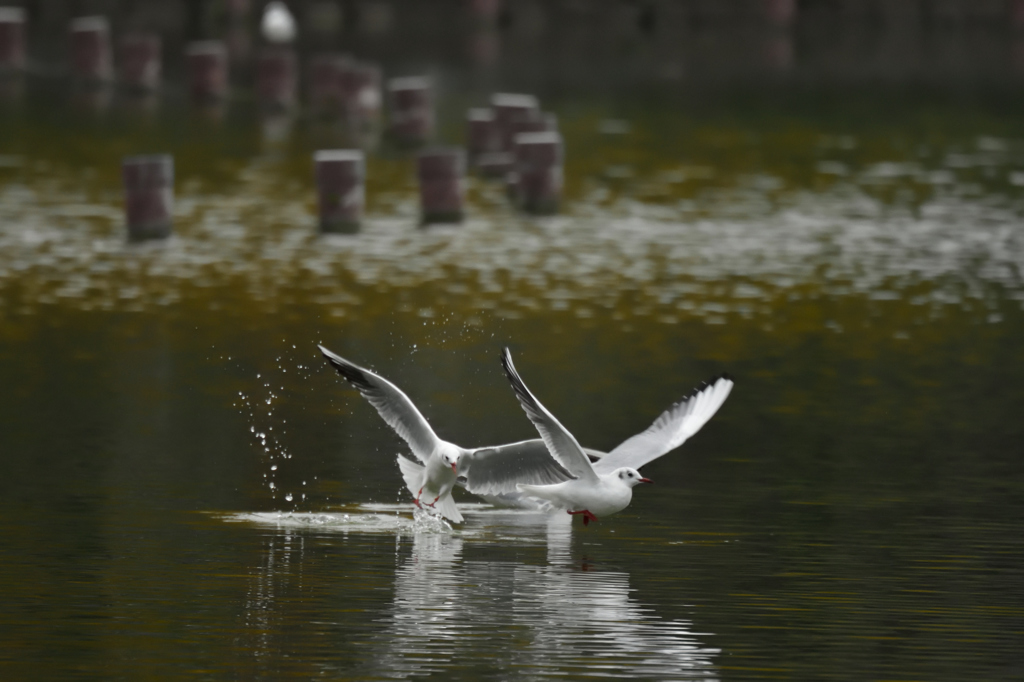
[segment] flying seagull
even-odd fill
[[[427,504],[455,523],[463,520],[451,496],[451,490],[456,484],[498,506],[537,508],[546,504],[517,490],[518,483],[548,485],[571,480],[573,476],[551,456],[543,440],[538,438],[502,445],[467,449],[438,438],[426,420],[405,393],[384,378],[337,355],[323,346],[318,346],[331,365],[371,403],[389,426],[408,443],[416,461],[401,454],[396,455],[400,470],[416,504]],[[610,453],[584,448],[586,455],[600,464],[601,460],[620,461],[619,466],[635,459],[643,463],[632,465],[638,467],[661,456],[680,445],[706,422],[725,398],[732,383],[729,379],[721,378],[711,384],[698,387],[687,398],[668,409],[645,431],[626,440]],[[723,381],[729,382],[712,409],[695,410],[697,399]]]
[[[698,388],[687,398],[666,411],[645,431],[630,438],[607,455],[592,463],[575,438],[531,393],[515,369],[509,349],[505,348],[502,354],[502,365],[522,407],[537,429],[553,458],[572,475],[572,479],[552,484],[517,483],[518,492],[542,500],[573,515],[582,515],[585,525],[601,516],[613,514],[626,508],[631,502],[633,487],[640,483],[652,483],[638,472],[640,467],[679,446],[700,429],[716,412],[728,396],[734,383],[728,375],[722,375]]]
[[[439,438],[409,398],[396,386],[382,377],[339,356],[323,346],[318,346],[331,365],[365,397],[389,426],[406,441],[418,462],[398,454],[398,463],[407,487],[413,495],[415,504],[429,506],[451,521],[461,523],[463,518],[450,494],[459,476],[465,476],[465,485],[471,492],[513,493],[518,482],[546,484],[567,480],[571,477],[548,453],[543,441],[537,439],[497,446],[467,449]]]

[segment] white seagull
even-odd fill
[[[570,515],[582,515],[585,525],[601,516],[613,514],[627,507],[631,502],[632,488],[638,484],[652,482],[639,473],[638,468],[677,447],[694,434],[713,416],[728,396],[734,384],[730,377],[722,375],[694,390],[691,395],[662,414],[647,430],[628,439],[609,454],[592,463],[573,435],[534,397],[516,371],[509,351],[506,347],[502,354],[502,365],[522,407],[537,429],[553,458],[572,475],[572,479],[552,484],[532,484],[524,481],[516,486],[521,493],[543,500],[558,508],[566,509]]]
[[[388,425],[407,442],[413,454],[419,461],[415,462],[400,454],[396,457],[404,479],[418,506],[425,503],[453,522],[461,523],[463,518],[450,494],[458,477],[464,476],[467,490],[482,490],[484,494],[513,492],[517,482],[548,484],[570,479],[570,475],[549,455],[543,441],[536,439],[499,446],[467,449],[438,438],[426,420],[407,396],[393,384],[370,371],[346,360],[322,346],[318,346],[331,365],[369,401]]]
[[[553,459],[544,441],[538,438],[502,445],[467,449],[440,439],[406,394],[384,378],[339,356],[322,346],[318,346],[331,365],[373,405],[381,416],[407,443],[418,462],[399,454],[397,458],[402,475],[418,506],[423,499],[445,517],[455,522],[463,520],[451,496],[452,487],[456,484],[498,506],[537,508],[547,504],[516,490],[517,483],[548,485],[571,480],[574,476]],[[601,460],[613,462],[611,469],[636,461],[635,468],[655,459],[678,447],[701,428],[725,399],[733,383],[728,378],[723,377],[694,389],[688,397],[666,410],[647,430],[628,439],[609,453],[587,448],[582,450],[602,467]],[[710,393],[717,397],[709,401]]]
[[[273,0],[266,5],[261,20],[261,32],[264,38],[270,43],[283,44],[291,43],[295,39],[297,31],[295,19],[284,2],[277,0]]]

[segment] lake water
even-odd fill
[[[265,679],[525,678],[957,680],[1024,677],[1024,233],[1024,141],[1020,97],[1002,90],[961,93],[858,87],[835,91],[781,86],[739,94],[656,93],[637,98],[566,92],[543,102],[558,113],[567,144],[566,198],[561,215],[540,219],[514,213],[495,184],[471,179],[468,219],[460,226],[419,229],[411,159],[391,152],[370,156],[367,220],[357,236],[317,236],[311,151],[338,143],[334,129],[305,119],[264,121],[237,102],[219,120],[201,116],[172,97],[150,112],[116,96],[108,104],[74,100],[56,80],[30,79],[13,92],[0,117],[0,394],[0,673],[6,679],[260,678]],[[393,458],[405,445],[319,356],[317,342],[379,372],[409,393],[442,437],[470,447],[535,436],[501,373],[499,350],[510,344],[525,382],[586,446],[609,450],[703,380],[727,370],[737,385],[719,414],[685,447],[649,465],[629,509],[585,528],[567,517],[495,509],[458,494],[467,522],[454,527],[413,509]],[[131,245],[125,239],[118,172],[122,155],[173,152],[177,163],[175,236],[166,243]],[[441,137],[458,143],[461,111],[487,94],[467,85],[446,99]]]

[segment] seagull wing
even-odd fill
[[[611,472],[620,467],[631,467],[637,469],[680,446],[698,431],[717,411],[727,398],[734,384],[732,378],[724,374],[697,387],[686,397],[661,414],[648,429],[626,440],[594,464],[595,471],[602,474]]]
[[[505,348],[502,354],[502,365],[522,407],[539,432],[552,457],[575,478],[594,483],[598,483],[598,477],[587,456],[576,440],[540,402],[531,393],[516,371],[509,350]]]
[[[466,479],[465,486],[469,492],[479,495],[493,495],[517,492],[516,484],[546,485],[559,483],[575,478],[551,456],[544,441],[539,438],[500,446],[478,448],[464,455],[460,462]]]
[[[407,396],[397,387],[381,377],[366,369],[353,364],[322,346],[318,346],[323,354],[340,375],[352,384],[376,409],[385,422],[390,426],[407,442],[415,456],[425,464],[441,441],[435,434],[426,420]]]

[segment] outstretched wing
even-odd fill
[[[637,469],[680,446],[698,431],[717,412],[728,396],[734,384],[730,376],[723,374],[697,387],[685,398],[661,414],[648,429],[626,440],[594,464],[595,471],[602,474],[610,472],[620,467],[631,467]]]
[[[502,355],[502,365],[522,407],[539,432],[552,457],[573,476],[582,480],[596,483],[598,478],[588,458],[576,440],[540,402],[531,393],[516,371],[508,348],[504,348]]]
[[[540,438],[498,446],[478,448],[462,456],[459,462],[461,472],[466,478],[465,486],[468,491],[478,495],[494,495],[517,492],[516,484],[521,483],[540,485],[556,484],[575,478],[551,456],[545,443]]]
[[[440,442],[428,423],[408,397],[399,389],[388,381],[368,370],[346,360],[322,346],[317,347],[343,378],[350,382],[377,411],[387,424],[393,428],[409,445],[414,455],[425,464]]]

